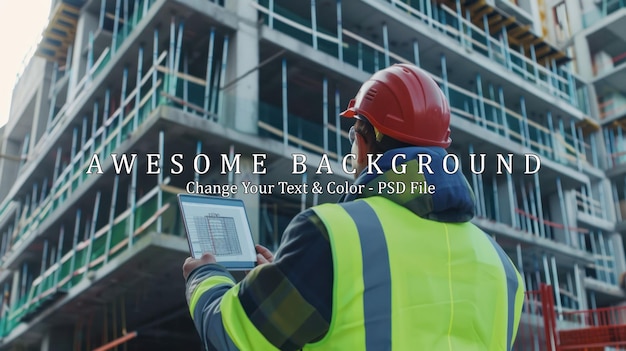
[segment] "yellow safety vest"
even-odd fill
[[[332,253],[334,274],[332,314],[329,330],[324,338],[318,342],[305,346],[304,350],[337,350],[402,351],[407,350],[502,351],[511,349],[518,327],[523,299],[523,281],[507,255],[488,235],[471,223],[444,223],[423,219],[401,206],[381,197],[372,197],[347,203],[322,205],[312,208],[327,227]],[[236,285],[224,295],[222,302],[222,315],[239,316],[235,318],[223,318],[224,328],[238,349],[245,350],[276,350],[248,319],[237,297],[240,285]]]

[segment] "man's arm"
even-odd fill
[[[215,264],[205,264],[192,270],[187,279],[187,293],[190,311],[199,334],[208,349],[269,349],[296,350],[311,342],[321,339],[327,331],[331,316],[332,292],[332,263],[330,246],[325,228],[317,216],[311,211],[306,211],[295,218],[286,229],[274,262],[259,266],[249,273],[238,285],[223,267]]]

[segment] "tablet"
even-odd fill
[[[243,201],[239,199],[226,198],[202,195],[186,194],[179,194],[178,199],[191,254],[195,258],[200,258],[204,252],[209,252],[215,255],[217,262],[230,270],[247,270],[253,268],[256,262],[256,253],[250,228]]]

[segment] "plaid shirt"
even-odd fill
[[[284,232],[280,247],[275,256],[274,262],[257,267],[240,282],[239,300],[249,320],[270,343],[282,350],[299,350],[306,344],[320,340],[328,332],[332,311],[333,272],[332,253],[326,228],[314,211],[309,209],[295,217]],[[467,181],[461,172],[446,176],[441,168],[436,170],[433,175],[418,174],[416,159],[408,160],[407,174],[399,175],[391,171],[391,159],[395,153],[413,154],[428,153],[433,156],[433,166],[439,164],[446,153],[444,149],[411,147],[386,153],[378,163],[384,171],[382,175],[362,174],[355,183],[371,185],[381,181],[424,181],[437,186],[437,195],[417,194],[380,194],[366,191],[361,197],[382,195],[409,209],[421,217],[445,222],[465,222],[473,217],[474,197]],[[203,342],[209,350],[233,349],[228,334],[209,329],[223,329],[219,302],[227,287],[221,286],[204,294],[209,296],[192,314],[196,316],[195,323]],[[209,277],[217,275],[230,275],[222,266],[212,264],[197,268],[188,276],[187,287],[188,300],[197,285]],[[354,197],[348,196],[340,201],[353,201]],[[202,321],[201,316],[211,319]]]
[[[260,266],[249,273],[240,283],[239,299],[250,320],[256,327],[273,345],[282,350],[299,350],[306,344],[320,339],[328,332],[332,308],[332,290],[333,274],[331,252],[327,231],[317,215],[311,210],[306,210],[293,219],[283,235],[282,242],[273,263]],[[206,265],[196,269],[188,277],[188,295],[193,286],[215,271],[223,268],[217,265]],[[205,340],[204,333],[199,333],[209,350],[219,349],[215,340]]]

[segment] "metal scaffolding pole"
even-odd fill
[[[480,113],[480,119],[485,127],[487,127],[486,118],[485,106],[483,93],[481,76],[480,74],[476,74],[476,81],[477,91]]]
[[[117,44],[118,30],[120,13],[121,9],[121,5],[120,0],[116,0],[115,11],[113,30],[111,49],[111,56],[115,55],[117,50]]]
[[[415,40],[413,42],[413,46],[414,64],[418,67],[420,67],[419,47],[419,46],[418,42],[419,41]]]
[[[539,197],[539,199],[535,199],[535,192],[534,192],[526,187],[526,192],[528,192],[529,199],[532,216],[536,219],[532,220],[533,228],[534,233],[538,236],[543,237],[543,232],[540,228],[542,223],[539,223],[537,219],[535,218],[539,218],[539,215],[537,211],[537,205],[536,205],[538,201],[541,201]]]
[[[161,187],[163,184],[164,179],[163,178],[163,157],[159,157],[159,169],[162,170],[158,172],[157,179],[159,189],[157,193],[157,211],[161,209],[163,205],[163,191]],[[159,155],[165,155],[164,150],[164,132],[162,129],[159,133]],[[162,233],[162,215],[159,215],[157,219],[156,230],[158,233]]]
[[[196,155],[197,155],[201,154],[202,150],[202,141],[200,140],[198,140],[196,144]],[[194,172],[194,180],[197,184],[199,181],[199,172]]]
[[[358,41],[357,46],[357,66],[359,70],[363,70],[363,49],[361,41]]]
[[[338,58],[340,62],[343,62],[343,44],[342,33],[343,29],[342,28],[342,13],[341,0],[337,0],[336,2],[337,20],[337,32],[338,54]]]
[[[543,212],[543,208],[540,184],[538,173],[534,173],[533,177],[535,189],[535,193],[537,201],[537,210],[539,221],[539,226],[540,232],[543,237],[547,237],[546,228],[545,228]]]
[[[41,262],[40,271],[40,276],[39,276],[41,279],[39,284],[37,288],[37,292],[36,295],[38,296],[40,295],[42,291],[41,290],[43,286],[44,276],[44,274],[46,270],[46,263],[47,259],[48,247],[49,244],[47,239],[45,239],[43,245]],[[30,296],[29,298],[29,303],[30,301]]]
[[[328,153],[328,147],[329,149],[328,140],[328,117],[329,119],[328,112],[328,81],[327,77],[323,77],[323,99],[322,103],[323,113],[323,126],[322,130],[323,136],[323,151],[325,154]]]
[[[532,224],[531,220],[528,215],[530,213],[529,202],[527,196],[524,182],[521,179],[520,184],[520,189],[522,197],[523,207],[523,209],[526,215],[524,216],[525,218],[525,224],[524,229],[529,233],[536,235],[537,233],[532,231]]]
[[[520,126],[521,130],[520,131],[523,135],[523,139],[522,144],[529,148],[531,148],[531,140],[528,122],[528,116],[527,116],[525,100],[524,96],[520,96],[520,101],[522,116],[523,117],[520,121],[521,125]]]
[[[590,143],[592,159],[592,163],[595,169],[600,167],[599,163],[597,145],[596,135],[597,134],[594,133],[590,134]]]
[[[46,176],[43,181],[42,184],[42,190],[41,190],[39,203],[43,203],[44,199],[47,197],[48,189],[47,190],[48,184],[48,177]]]
[[[101,135],[101,144],[103,148],[101,155],[107,155],[110,150],[108,150],[108,145],[105,144],[108,134],[108,127],[112,125],[112,121],[109,123],[110,103],[110,89],[107,88],[105,92],[105,101],[103,115],[102,125],[104,128],[103,132]]]
[[[124,26],[123,24],[124,39],[128,37],[128,29],[130,21],[129,20],[129,7],[128,0],[124,0],[123,3],[123,14]]]
[[[49,93],[49,98],[51,99],[46,128],[46,132],[50,132],[52,122],[56,108],[57,91],[56,86],[58,70],[58,62],[54,62],[53,71]]]
[[[85,159],[85,150],[83,150],[87,141],[88,120],[87,116],[83,116],[82,123],[81,137],[80,146],[80,164],[81,168],[84,163]]]
[[[172,16],[170,22],[170,33],[169,42],[168,63],[168,67],[167,78],[168,86],[165,88],[170,95],[172,95],[172,81],[174,78],[172,74],[174,72],[175,52],[176,25],[175,23],[176,19],[175,16]]]
[[[517,262],[518,270],[521,276],[523,277],[525,276],[524,271],[523,259],[522,252],[521,244],[517,242],[516,246]],[[530,286],[525,289],[530,290]]]
[[[213,72],[214,49],[215,43],[215,28],[211,26],[208,48],[206,68],[206,80],[204,90],[204,103],[203,107],[204,113],[203,118],[207,119],[209,116],[208,112],[211,108],[210,104],[211,84]]]
[[[99,15],[99,22],[98,27],[100,30],[104,29],[104,21],[106,10],[106,0],[101,0]]]
[[[128,193],[129,199],[130,213],[128,219],[129,223],[128,224],[128,248],[131,249],[134,243],[135,220],[136,204],[137,182],[137,167],[133,167],[131,175],[131,182],[130,187]]]
[[[554,285],[553,283],[556,299],[556,306],[559,317],[559,320],[563,320],[563,316],[562,311],[563,313],[562,300],[560,290],[560,286],[558,278],[558,274],[557,270],[556,261],[554,256],[551,257],[551,262],[554,281]]]
[[[132,126],[132,130],[133,132],[137,129],[139,121],[139,108],[141,101],[141,84],[143,73],[143,52],[144,50],[143,45],[140,45],[138,53],[138,58],[136,78],[135,93],[135,103],[134,110],[135,112],[133,117]]]
[[[558,161],[559,161],[561,156],[559,152],[557,155],[555,145],[556,145],[555,138],[555,132],[552,114],[549,110],[547,114],[548,127],[550,132],[550,136],[548,139],[548,145],[553,154],[553,158]]]
[[[579,171],[582,171],[581,152],[581,147],[577,134],[576,126],[574,120],[570,120],[570,129],[572,136],[573,140],[574,148],[576,152],[576,159],[577,167]]]
[[[581,273],[578,264],[576,264],[578,263],[574,264],[574,276],[577,294],[576,293],[577,297],[578,301],[577,300],[579,310],[584,310],[586,307],[585,300],[584,302],[582,291],[583,291],[582,284],[580,278]]]
[[[508,191],[509,205],[510,210],[511,214],[511,226],[514,228],[520,228],[521,230],[521,225],[518,221],[516,209],[517,209],[517,198],[515,195],[515,188],[513,185],[513,178],[510,173],[506,173],[506,186]]]
[[[58,243],[58,249],[57,253],[56,262],[59,266],[55,271],[54,283],[55,287],[57,287],[59,279],[59,275],[61,268],[61,260],[63,256],[63,246],[64,242],[65,228],[63,224],[60,229]]]
[[[219,82],[215,82],[219,85],[219,92],[220,96],[218,101],[213,104],[218,120],[219,120],[225,123],[226,117],[223,113],[224,105],[224,87],[226,83],[226,73],[228,57],[229,39],[229,35],[224,35],[222,55],[221,68],[219,78]],[[213,96],[217,98],[217,93]]]
[[[92,250],[93,246],[94,237],[96,229],[99,209],[100,203],[101,193],[102,192],[98,191],[95,198],[91,224],[90,228],[89,237],[89,243],[87,249],[87,253],[85,257],[85,260],[83,276],[84,277],[86,276],[89,269],[89,265],[91,261]]]
[[[37,183],[33,183],[31,195],[31,204],[32,210],[29,212],[33,213],[34,211],[38,206],[38,196],[37,198],[38,192],[38,185]]]
[[[81,213],[81,209],[79,208],[76,213],[75,220],[75,224],[73,238],[72,253],[70,261],[70,266],[68,287],[71,288],[73,285],[73,280],[75,269],[76,261],[75,263],[76,257],[76,248],[78,243],[78,239],[80,228]]]
[[[157,71],[156,67],[158,64],[158,32],[159,34],[158,28],[155,28],[153,36],[153,46],[152,69],[152,90],[153,92],[151,100],[151,110],[155,109],[157,104],[157,100],[158,92],[156,88],[157,82]]]
[[[317,28],[316,9],[316,5],[315,0],[310,0],[310,10],[312,33],[311,31],[312,37],[312,44],[313,48],[317,50],[318,46],[317,33]]]
[[[119,109],[120,111],[118,116],[117,131],[115,147],[119,147],[122,141],[123,123],[125,116],[125,103],[127,91],[128,77],[128,67],[124,67],[123,75],[122,88],[120,104]]]
[[[388,32],[388,28],[386,23],[383,23],[382,27],[383,35],[384,55],[385,63],[385,67],[389,67],[390,65],[389,45]]]
[[[340,101],[340,93],[338,89],[336,89],[335,92],[335,113],[336,141],[336,145],[337,157],[340,158],[342,157],[341,133],[341,125],[340,108],[341,110]]]
[[[177,85],[178,79],[178,73],[180,66],[180,59],[182,51],[182,39],[184,28],[184,22],[182,19],[179,24],[176,43],[176,48],[174,64],[173,69],[171,73],[172,77],[171,95],[176,96]]]
[[[441,62],[442,77],[443,83],[443,90],[448,101],[450,101],[449,89],[448,84],[447,69],[446,62],[446,58],[445,54],[441,54],[440,60]],[[431,2],[426,2],[429,3]]]
[[[510,139],[510,132],[509,130],[507,116],[506,111],[506,107],[504,97],[503,88],[499,86],[498,90],[500,107],[500,111],[502,116],[502,124],[504,132],[504,136],[508,139]]]
[[[281,85],[282,89],[282,117],[283,145],[286,147],[288,144],[289,125],[288,124],[288,110],[287,87],[287,63],[285,58],[283,58],[282,63],[282,75],[281,73],[282,83]]]
[[[91,142],[90,147],[90,155],[93,155],[95,152],[96,137],[99,115],[98,117],[99,109],[99,103],[98,101],[94,101],[94,106],[92,116],[91,133],[90,138]]]
[[[456,0],[455,2],[456,14],[456,19],[458,26],[457,30],[459,37],[458,39],[461,47],[465,47],[465,37],[462,29],[463,27],[463,18],[461,12],[461,5],[460,0]],[[445,22],[445,16],[443,16],[443,21]],[[447,23],[442,23],[445,25]]]
[[[86,68],[87,82],[91,82],[92,78],[92,70],[94,62],[94,52],[93,54],[94,48],[94,35],[93,31],[89,32],[88,44],[88,48],[87,67]]]
[[[268,24],[269,28],[274,28],[274,0],[269,0],[268,9]]]
[[[557,183],[557,190],[560,206],[562,216],[564,224],[565,242],[568,246],[572,246],[571,242],[569,225],[569,221],[565,205],[566,204],[563,191],[560,177],[557,177],[556,181]]]
[[[119,175],[115,175],[111,195],[111,206],[109,214],[108,228],[107,233],[105,244],[104,264],[108,263],[113,231],[115,215],[117,200],[119,181]]]
[[[598,234],[598,242],[600,251],[601,259],[602,265],[601,263],[602,268],[601,271],[603,272],[601,280],[605,282],[609,283],[610,278],[609,271],[610,273],[610,268],[608,264],[608,259],[606,247],[606,242],[605,242],[603,234],[601,230]]]

